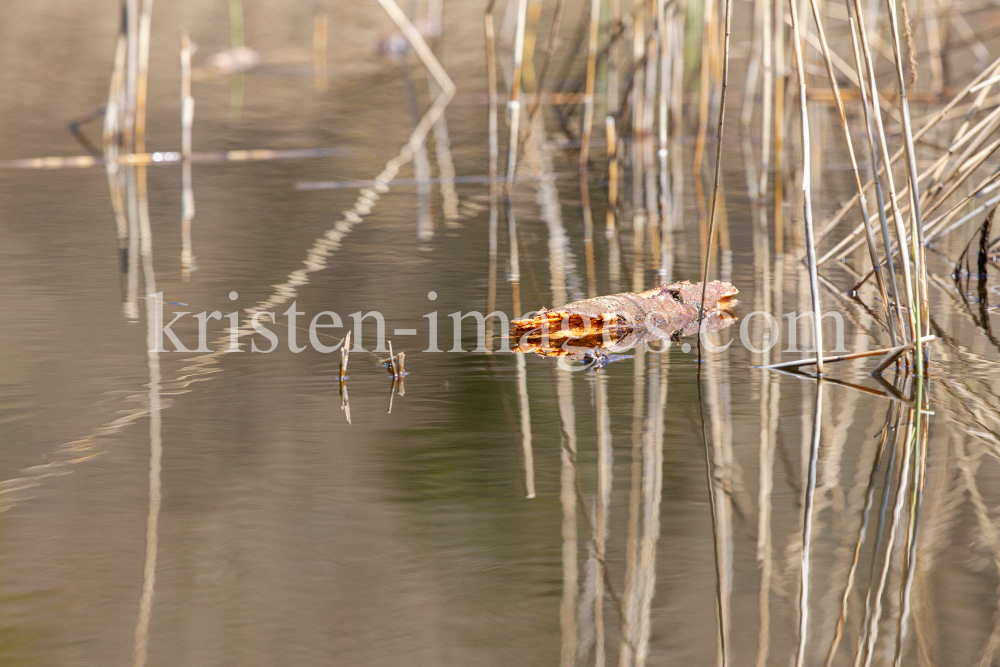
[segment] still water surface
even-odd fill
[[[441,349],[451,348],[451,312],[486,311],[489,292],[489,200],[486,185],[458,183],[456,209],[446,188],[393,187],[330,245],[321,241],[356,203],[358,188],[300,190],[297,183],[372,179],[387,167],[432,101],[423,69],[375,58],[375,42],[393,29],[374,3],[331,23],[330,88],[315,92],[309,67],[311,8],[246,2],[247,39],[273,66],[246,75],[239,119],[233,121],[229,76],[195,77],[195,150],[337,147],[346,154],[328,158],[194,165],[193,272],[182,272],[180,166],[148,169],[152,273],[133,263],[143,295],[143,280],[192,311],[248,309],[267,301],[282,313],[293,299],[304,313],[380,311],[408,372],[401,391],[371,355],[351,354],[349,424],[341,407],[337,354],[289,353],[284,340],[274,354],[148,354],[145,306],[132,319],[104,169],[0,171],[0,662],[13,665],[214,664],[393,665],[714,664],[723,641],[732,664],[788,664],[798,646],[801,611],[808,610],[805,664],[822,664],[841,633],[833,664],[853,664],[860,647],[872,664],[891,664],[900,639],[903,664],[991,664],[997,646],[1000,569],[996,346],[961,303],[945,262],[934,260],[935,344],[926,429],[926,468],[913,569],[906,568],[910,486],[898,493],[913,413],[905,402],[824,381],[815,449],[816,382],[748,368],[766,360],[737,344],[702,364],[677,344],[612,364],[601,373],[561,372],[551,360],[507,354],[427,353],[427,312],[439,311]],[[520,310],[699,276],[699,202],[685,143],[671,231],[635,242],[636,217],[628,204],[615,235],[606,235],[602,167],[588,178],[595,232],[588,238],[575,152],[558,146],[554,120],[545,117],[532,131],[514,204],[519,240]],[[83,153],[64,123],[104,102],[117,16],[102,3],[14,2],[0,21],[0,104],[3,159]],[[738,141],[726,146],[726,226],[715,274],[740,288],[739,315],[809,309],[797,214],[785,207],[783,252],[775,253],[774,208],[751,205]],[[456,173],[472,176],[488,172],[479,3],[448,3],[441,60],[459,88],[444,117]],[[155,8],[148,140],[151,150],[178,150],[178,37],[184,27],[201,46],[195,64],[228,43],[226,7],[184,2]],[[847,347],[854,351],[885,344],[866,312],[828,290],[823,304],[844,314]],[[506,212],[500,208],[496,308],[514,314]],[[851,191],[845,172],[833,172],[819,182],[818,210],[829,214]],[[885,394],[863,360],[840,364],[830,375]],[[297,278],[294,293],[278,290],[318,246],[325,255]],[[422,159],[439,175],[443,158],[436,137]],[[833,266],[824,273],[841,290],[854,282],[847,271]],[[803,552],[803,509],[811,497],[811,545]],[[213,350],[225,348],[223,325],[215,321],[208,340]],[[174,328],[192,348],[197,329],[191,322]],[[811,567],[806,600],[799,599],[803,560]],[[476,331],[467,323],[464,348],[472,350]],[[417,328],[417,337],[393,336],[393,328]],[[812,450],[816,492],[807,494]],[[97,143],[100,120],[84,129]],[[397,177],[418,175],[407,161]]]

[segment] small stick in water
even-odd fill
[[[345,413],[348,424],[351,424],[349,401],[346,381],[342,379],[340,381],[341,408]]]
[[[340,374],[339,380],[344,381],[347,379],[347,367],[349,358],[351,339],[351,331],[348,331],[341,349]]]

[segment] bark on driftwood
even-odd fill
[[[665,284],[642,293],[623,293],[574,302],[553,310],[541,309],[531,318],[513,320],[509,338],[516,340],[517,350],[548,356],[583,358],[587,356],[598,358],[622,352],[644,343],[697,333],[702,284],[685,282]],[[739,291],[729,283],[714,281],[707,285],[705,296],[705,328],[709,331],[716,331],[731,325],[736,320],[731,311],[738,302],[734,298]]]

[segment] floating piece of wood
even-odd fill
[[[613,355],[652,341],[698,333],[702,283],[684,282],[666,284],[640,293],[624,293],[599,297],[571,303],[553,310],[541,309],[533,317],[513,320],[509,337],[517,341],[517,349],[522,352],[534,352],[542,356],[556,356],[580,359]],[[706,286],[703,325],[706,331],[717,331],[730,325],[737,320],[731,311],[738,302],[734,297],[739,291],[729,283],[714,281]]]

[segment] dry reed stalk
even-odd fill
[[[122,127],[124,108],[122,101],[125,96],[124,79],[125,75],[127,44],[127,15],[123,2],[120,32],[117,39],[104,122],[102,144],[113,212],[115,217],[119,251],[123,251],[127,247],[128,227],[121,191],[121,183],[116,160],[122,144]]]
[[[191,165],[192,145],[192,129],[194,110],[194,101],[191,91],[191,43],[187,33],[182,33],[180,56],[181,64],[182,138],[182,219],[181,223],[182,245],[181,259],[182,274],[185,278],[189,277],[192,263],[191,225],[195,212],[192,184],[192,169]]]
[[[127,16],[123,2],[122,8],[121,25],[117,39],[109,88],[108,99],[105,110],[102,138],[103,151],[106,158],[113,158],[117,153],[121,143],[121,116],[124,110],[121,104],[125,72],[128,35],[127,34]]]
[[[542,0],[529,0],[526,17],[524,45],[522,61],[523,63],[521,88],[540,91],[534,67],[534,55],[536,43],[538,25],[541,13]],[[529,131],[526,127],[522,132],[520,139],[523,142]],[[529,128],[531,124],[522,124]]]
[[[890,239],[882,190],[880,182],[877,177],[874,181],[880,228],[885,254],[885,261],[887,265],[888,277],[896,312],[896,323],[899,333],[903,335],[904,326],[897,279],[891,249],[892,245]],[[860,88],[862,99],[866,136],[872,173],[878,174],[878,164],[866,87],[862,80]],[[855,59],[855,63],[860,73],[862,66],[862,59],[860,53],[855,17],[850,17],[850,32]],[[894,325],[889,325],[890,329],[896,329]],[[859,201],[861,196],[859,192]]]
[[[593,298],[597,296],[595,263],[593,239],[593,219],[586,172],[580,172],[580,184],[581,200],[584,229],[584,242],[588,297]]]
[[[753,0],[753,9],[751,31],[751,43],[744,89],[740,121],[742,133],[748,133],[752,119],[762,67],[763,53],[766,49],[762,36],[766,0]]]
[[[716,155],[714,180],[710,205],[709,223],[706,249],[704,257],[704,263],[702,283],[702,291],[699,309],[699,324],[704,321],[704,306],[716,221],[718,214],[719,192],[721,181],[722,147],[729,69],[732,0],[725,0],[725,7],[723,55],[723,64],[721,82],[721,90],[716,141]]]
[[[655,256],[655,249],[659,247],[660,210],[658,193],[657,166],[655,158],[654,120],[657,103],[657,91],[659,84],[657,69],[660,59],[658,55],[657,40],[659,34],[656,23],[656,12],[652,11],[649,21],[650,28],[646,46],[644,110],[642,122],[642,152],[644,164],[645,184],[645,198],[648,239],[651,258]],[[655,10],[652,5],[659,0],[650,0],[647,4],[647,10]]]
[[[593,122],[593,112],[594,83],[596,72],[596,62],[600,13],[600,0],[591,0],[590,9],[590,22],[588,48],[583,121],[581,136],[581,144],[578,167],[581,172],[585,172],[587,168],[590,141]]]
[[[929,305],[927,299],[927,277],[925,267],[924,244],[924,231],[920,208],[919,180],[908,101],[906,95],[906,84],[900,47],[899,31],[895,0],[887,0],[896,70],[900,110],[902,114],[902,130],[907,159],[907,172],[909,183],[911,242],[916,280],[914,284],[914,299],[911,304],[915,326],[917,377],[918,392],[922,385],[924,364],[921,343],[922,335],[921,330],[929,326]],[[916,75],[915,54],[912,49],[910,54],[914,83]],[[907,31],[910,30],[905,1],[903,5]],[[901,248],[905,242],[905,237],[898,240]],[[917,418],[919,423],[919,411]]]
[[[510,117],[510,132],[507,168],[507,179],[505,184],[504,195],[509,205],[513,190],[515,174],[519,133],[520,101],[521,80],[524,51],[524,43],[527,8],[527,0],[517,0],[517,24],[515,36],[514,55],[514,70],[511,83],[511,93],[507,105]]]
[[[782,0],[774,0],[774,26],[773,35],[774,57],[774,93],[775,99],[773,112],[774,130],[774,142],[775,234],[776,251],[780,253],[784,243],[783,213],[785,178],[785,148],[786,140],[785,103],[786,89],[789,77],[786,59],[787,57],[785,42],[785,8]]]
[[[317,92],[325,92],[328,87],[327,56],[328,34],[328,14],[324,11],[318,11],[314,17],[313,44],[313,59],[314,87]]]
[[[561,24],[566,0],[557,0],[557,2],[544,58],[537,81],[537,93],[532,98],[528,116],[528,126],[530,127],[542,102],[544,87],[554,54],[556,41]],[[491,8],[495,0],[491,0],[490,4]]]
[[[641,158],[637,140],[645,134],[643,123],[645,116],[645,99],[643,94],[645,89],[645,65],[647,58],[647,49],[645,0],[634,0],[632,16],[632,77],[631,96],[632,132],[633,146],[636,162],[634,166],[637,167]],[[636,190],[639,194],[635,199],[635,205],[637,209],[642,206],[641,186]],[[637,179],[641,181],[640,172],[634,175],[633,182]]]
[[[495,0],[490,0],[484,14],[484,31],[486,46],[486,57],[489,101],[488,108],[489,158],[489,184],[490,210],[488,238],[489,244],[489,271],[488,280],[487,313],[494,313],[496,294],[496,277],[499,185],[497,181],[498,177],[498,108],[497,81],[493,11]],[[487,322],[487,340],[492,341],[494,318],[490,317]]]
[[[917,177],[919,181],[936,173],[940,174],[946,165],[950,156],[957,150],[968,143],[966,149],[948,171],[947,175],[942,175],[940,179],[941,188],[952,182],[950,190],[943,196],[936,196],[926,202],[934,210],[982,164],[996,148],[992,144],[985,149],[979,150],[983,143],[1000,124],[1000,108],[981,120],[970,130],[954,141],[947,150],[937,161]],[[820,266],[831,258],[842,259],[859,247],[863,241],[854,240],[858,231],[863,225],[861,225],[828,251],[819,261]],[[910,193],[908,184],[898,194],[897,198]],[[909,205],[905,203],[900,209],[901,213],[909,210]],[[925,226],[925,233],[931,230],[931,224]],[[971,154],[976,150],[980,151],[975,155]],[[935,192],[940,192],[939,188],[935,188]]]
[[[761,58],[762,78],[761,129],[761,150],[759,179],[756,194],[757,201],[763,201],[766,197],[769,167],[770,167],[773,98],[775,86],[773,60],[772,28],[773,8],[768,0],[763,0],[761,32],[762,50]]]
[[[844,107],[836,77],[830,51],[819,8],[816,0],[809,0],[825,64],[830,86],[835,99],[840,123],[848,150],[848,154],[858,194],[858,198],[865,226],[866,237],[869,253],[886,316],[893,345],[896,345],[896,334],[891,314],[889,298],[881,272],[874,234],[869,219],[868,205],[864,192]]]
[[[857,70],[853,69],[849,64],[834,51],[827,49],[831,62],[835,69],[847,78],[850,83],[856,86],[860,86],[860,80]],[[895,122],[902,123],[901,115],[890,99],[879,91],[880,103],[883,109]],[[825,57],[824,50],[817,36],[810,31],[805,36],[807,44],[817,52]],[[811,99],[827,102],[827,98],[821,98],[823,91],[814,90],[810,94]],[[842,99],[847,91],[841,90]],[[835,101],[831,94],[830,101]]]
[[[669,106],[668,101],[671,88],[671,80],[673,64],[670,60],[672,53],[673,29],[672,18],[677,10],[671,2],[670,13],[668,17],[665,6],[666,2],[662,0],[656,0],[656,30],[659,37],[659,52],[660,74],[658,85],[658,154],[660,158],[661,186],[661,209],[666,211],[666,203],[662,197],[666,189],[666,162],[668,147],[668,122]]]
[[[455,168],[451,151],[451,143],[445,116],[443,113],[435,122],[433,127],[435,150],[435,155],[440,175],[440,188],[442,200],[441,206],[446,228],[454,229],[459,227],[459,201],[455,186]],[[439,0],[428,2],[426,20],[428,26],[436,26],[440,29],[438,35],[433,42],[435,47],[439,46],[443,32],[443,3]],[[432,97],[436,97],[441,91],[432,78],[428,83],[428,88]]]
[[[391,340],[388,341],[389,351],[388,367],[391,374],[394,380],[399,377],[399,372],[397,368],[395,356],[394,354]]]
[[[607,86],[605,104],[608,116],[616,116],[619,111],[619,96],[620,90],[619,67],[619,56],[615,53],[621,49],[620,45],[612,43],[608,45],[606,65],[606,82]],[[609,24],[612,30],[621,25],[621,13],[620,0],[608,0],[608,6]]]
[[[949,117],[949,113],[971,90],[991,73],[1000,63],[1000,58],[997,58],[960,91],[946,104],[928,119],[921,129],[913,135],[913,141],[918,141],[942,120]],[[844,204],[832,218],[826,222],[819,238],[823,237],[832,230],[857,203],[857,196],[855,195]],[[887,167],[883,163],[874,177],[865,184],[865,190],[873,186],[877,177],[881,177]],[[888,164],[894,164],[905,152],[905,148],[901,148],[889,159]],[[863,228],[860,224],[852,234],[860,234]]]
[[[138,67],[136,93],[135,130],[135,151],[139,153],[145,152],[146,109],[148,82],[148,73],[151,20],[151,15],[153,0],[143,0],[142,11],[139,22],[138,43]]]
[[[126,74],[126,99],[123,129],[123,147],[126,152],[134,152],[134,134],[136,107],[136,98],[138,71],[138,58],[139,9],[138,0],[125,0],[125,18],[127,35]]]
[[[966,163],[975,160],[975,156],[987,139],[991,138],[994,132],[1000,125],[1000,107],[983,119],[976,127],[950,146],[948,152],[938,161],[941,163],[940,174],[930,185],[927,190],[929,199],[936,199],[942,202],[948,195],[939,195],[947,183],[958,176],[958,183],[962,182],[964,178],[959,172],[964,171]],[[972,138],[961,154],[945,168],[945,163],[964,141],[963,140]]]
[[[926,240],[929,243],[938,237],[946,235],[965,224],[1000,202],[1000,195],[991,198],[981,205],[972,210],[953,224],[945,229],[927,235]],[[945,222],[968,203],[975,195],[974,193],[954,206],[952,211],[937,219],[932,223]],[[984,188],[983,192],[995,190],[996,186],[995,182],[990,188]],[[991,247],[996,244],[996,239],[991,243]],[[929,224],[927,229],[931,229],[931,224]],[[993,178],[998,176],[996,173]]]
[[[907,235],[904,228],[891,168],[886,168],[885,174],[890,206],[892,211],[897,243],[900,250],[900,257],[904,278],[904,284],[907,300],[910,328],[910,339],[916,339],[918,330],[917,322],[914,316],[914,307],[919,308],[919,304],[915,301],[917,294],[912,274],[912,265],[905,241]],[[868,86],[871,92],[872,111],[881,154],[884,165],[891,165],[892,161],[887,145],[885,132],[878,100],[875,72],[865,25],[861,18],[860,0],[852,0],[854,13],[859,19],[857,23],[859,31],[861,51],[866,69]],[[892,251],[887,247],[887,254]]]
[[[942,204],[949,199],[951,195],[969,179],[973,173],[979,169],[1000,147],[1000,139],[990,144],[973,157],[963,166],[961,171],[948,190],[934,200],[928,208],[923,211],[926,214],[936,209]],[[925,225],[925,232],[929,230],[930,225]]]
[[[495,0],[490,0],[484,15],[484,31],[486,47],[486,57],[488,84],[488,121],[489,143],[489,167],[491,194],[496,183],[498,168],[498,153],[499,149],[498,132],[498,104],[495,38],[493,11]]]
[[[674,18],[677,10],[672,3],[668,15],[663,1],[657,0],[657,31],[660,36],[659,45],[660,76],[658,86],[658,113],[659,201],[660,220],[659,239],[660,252],[659,281],[669,283],[672,270],[672,237],[673,218],[671,212],[671,207],[668,169],[669,137],[668,133],[669,95],[672,88],[673,62]]]
[[[927,205],[929,200],[933,198],[944,184],[942,180],[949,159],[954,152],[959,148],[958,143],[967,137],[966,132],[971,116],[975,111],[982,96],[977,96],[977,100],[970,109],[965,121],[959,129],[951,144],[946,152],[936,163],[936,168],[932,169],[931,177],[932,179],[922,196],[921,205]],[[985,123],[993,115],[991,114],[983,119],[978,125]],[[989,89],[984,89],[987,93]]]
[[[883,356],[890,359],[883,367],[882,363],[871,373],[874,374],[879,372],[890,364],[901,354],[913,348],[913,341],[905,344],[886,348],[882,348],[849,354],[823,357],[822,362],[827,363],[832,363],[870,357]],[[754,368],[765,370],[774,370],[796,368],[812,365],[818,365],[819,358],[809,358],[811,359],[798,360],[774,364],[767,366],[755,366]],[[921,339],[923,343],[930,342],[937,339],[932,334]]]
[[[795,0],[789,0],[790,15],[792,26],[792,45],[798,80],[802,153],[802,184],[805,236],[810,283],[810,292],[813,315],[813,326],[814,346],[818,355],[816,363],[818,376],[823,376],[823,361],[822,354],[823,346],[821,316],[818,288],[817,268],[813,229],[811,192],[811,176],[809,126],[806,92],[806,82],[803,64],[803,56],[799,28],[798,13]],[[799,642],[806,641],[803,634]]]
[[[913,349],[916,345],[912,341],[904,345],[898,346],[887,351],[881,362],[871,371],[870,375],[874,376],[880,374],[901,356],[905,353]],[[934,335],[923,336],[920,342],[923,344],[937,339]]]
[[[711,84],[711,58],[713,26],[714,0],[703,0],[703,18],[699,104],[699,120],[692,168],[695,173],[700,173],[703,162],[703,158],[707,137]]]
[[[618,170],[617,143],[615,120],[614,115],[608,115],[605,121],[608,164],[608,205],[606,219],[606,235],[612,235],[616,226],[616,215],[618,192],[618,183],[619,179]]]

